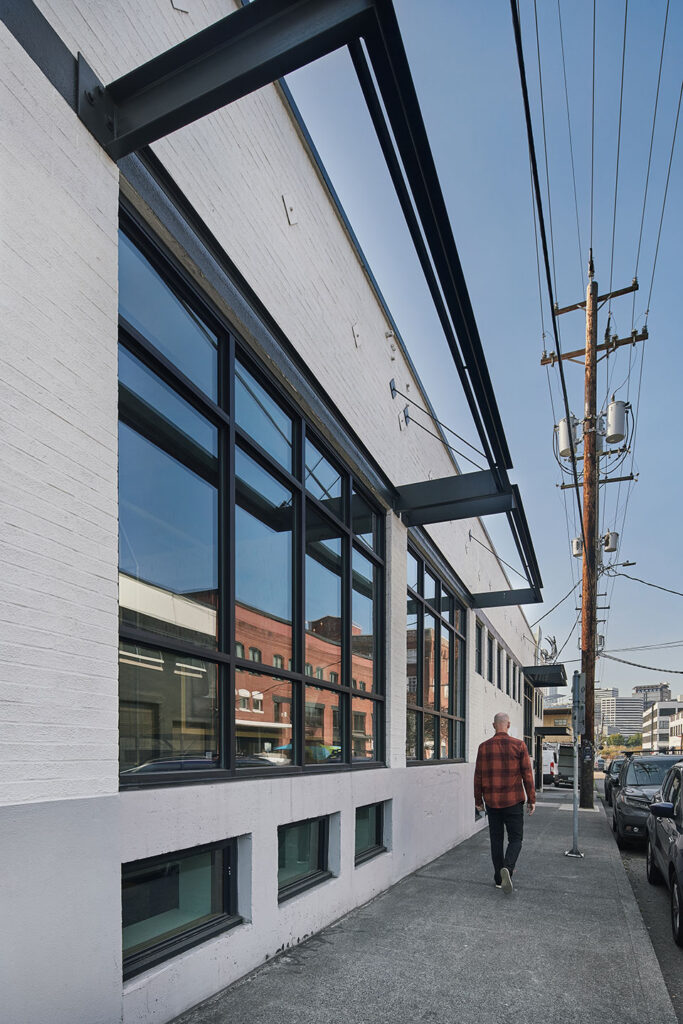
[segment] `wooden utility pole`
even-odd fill
[[[593,755],[597,580],[598,526],[598,484],[599,476],[596,437],[597,433],[596,405],[597,401],[597,314],[598,284],[593,279],[593,264],[591,258],[586,299],[585,396],[583,430],[584,448],[583,527],[584,537],[582,593],[581,670],[585,675],[586,693],[585,728],[582,738],[580,788],[580,807],[593,809],[594,767]]]
[[[597,283],[593,280],[594,270],[591,250],[589,265],[589,281],[585,300],[563,308],[554,307],[555,316],[584,308],[586,312],[586,349],[563,353],[544,353],[541,363],[552,365],[560,360],[578,361],[582,355],[585,362],[585,397],[583,431],[583,487],[583,532],[584,536],[581,641],[582,671],[585,675],[585,726],[581,742],[581,768],[580,807],[593,808],[594,774],[594,700],[597,633],[597,599],[599,536],[598,498],[600,485],[634,477],[608,478],[600,479],[597,439],[597,372],[598,352],[603,353],[603,358],[621,346],[646,340],[648,336],[646,329],[639,333],[635,331],[627,338],[605,337],[605,344],[597,345],[597,328],[598,306],[607,300],[636,291],[638,287],[636,279],[627,287],[599,296]],[[562,488],[576,486],[566,483]]]

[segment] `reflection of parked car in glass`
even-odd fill
[[[671,922],[673,938],[677,945],[683,946],[683,828],[683,810],[681,804],[681,793],[683,778],[683,761],[679,761],[675,766],[670,768],[659,792],[650,806],[650,812],[647,819],[647,841],[646,868],[648,881],[655,886],[664,882],[668,885],[670,892]]]
[[[189,757],[185,758],[176,756],[167,758],[157,758],[128,769],[121,773],[126,776],[140,774],[186,771],[209,770],[217,767],[217,759],[211,758]]]
[[[614,782],[617,780],[621,767],[625,761],[625,757],[618,757],[610,761],[605,771],[604,788],[605,801],[609,807],[612,803],[612,791]]]
[[[613,786],[613,827],[618,847],[622,847],[626,841],[644,841],[646,834],[646,824],[650,803],[662,784],[668,769],[680,759],[678,755],[657,755],[653,756],[635,756],[627,759],[621,768],[618,780]]]
[[[188,771],[198,771],[215,769],[219,767],[218,758],[185,757],[175,757],[173,758],[159,758],[148,761],[126,770],[120,774],[127,776],[142,774]],[[235,764],[237,768],[248,767],[273,767],[273,762],[264,757],[254,756],[243,756],[237,755]]]

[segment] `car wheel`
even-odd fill
[[[648,836],[646,850],[646,874],[648,882],[653,885],[661,885],[663,878],[659,869],[655,864],[654,855],[650,839]]]
[[[617,845],[620,850],[624,848],[626,844],[622,833],[619,827],[618,818],[614,814],[613,821],[613,828]]]
[[[678,946],[683,946],[683,898],[678,880],[675,873],[672,878],[671,891],[671,922],[673,939]]]
[[[611,791],[610,789],[606,789],[605,794],[605,801],[606,799],[607,806],[611,806],[612,802],[611,795]]]

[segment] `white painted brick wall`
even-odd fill
[[[7,33],[0,27],[2,224],[0,390],[0,804],[117,793],[116,300],[118,172]],[[237,835],[252,835],[241,854],[253,858],[239,882],[250,923],[132,980],[123,990],[125,1022],[164,1022],[258,964],[280,946],[315,931],[472,833],[472,764],[405,768],[405,527],[391,514],[387,518],[388,590],[388,753],[390,770],[127,793],[115,801],[121,861],[132,860]],[[449,475],[454,468],[442,444],[417,431],[398,431],[398,405],[389,395],[390,376],[419,400],[418,386],[400,353],[390,362],[384,314],[277,89],[265,89],[155,145],[159,156],[334,401],[395,484]],[[38,5],[75,55],[79,50],[107,82],[232,11],[232,0],[191,0],[187,16],[161,0],[38,0]],[[276,825],[318,813],[339,815],[338,878],[280,908],[276,905]],[[489,543],[480,522],[433,526],[432,537],[471,590],[503,589],[509,584],[494,557],[469,540],[469,532]],[[522,709],[474,673],[474,615],[469,613],[468,748],[472,757],[501,701],[521,735]],[[356,805],[391,798],[390,851],[359,869],[353,868],[353,825]],[[490,609],[486,618],[521,664],[533,660],[528,627],[518,609]],[[118,901],[107,898],[108,926],[113,935],[110,983],[119,986]],[[284,192],[296,205],[298,224],[289,226],[281,198]],[[115,848],[106,878],[118,887],[119,848]],[[49,881],[54,919],[67,912]],[[97,926],[85,921],[82,942],[87,948]],[[358,321],[363,343],[356,350],[351,329]]]
[[[117,792],[117,576],[116,449],[117,171],[11,36],[0,25],[0,110],[1,249],[0,264],[0,436],[0,804],[107,794]]]

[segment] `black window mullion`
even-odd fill
[[[156,633],[122,623],[119,627],[119,636],[122,641],[198,658],[217,663],[229,663],[229,656],[216,649],[195,644],[169,635]]]
[[[231,656],[231,662],[224,673],[227,690],[224,694],[224,704],[225,712],[223,716],[225,767],[235,770],[235,665],[234,660],[236,573],[235,484],[234,461],[235,444],[234,401],[234,378],[235,344],[234,337],[230,333],[227,347],[222,345],[219,354],[219,386],[224,393],[221,397],[231,413],[226,448],[226,432],[222,433],[224,448],[221,454],[221,479],[222,491],[225,501],[220,517],[219,532],[223,545],[221,563],[224,585],[221,591],[222,605],[221,625],[224,631],[220,646]]]
[[[298,675],[298,702],[295,702],[296,724],[296,759],[294,763],[302,767],[304,763],[305,729],[305,693],[304,674],[306,631],[305,605],[306,575],[306,548],[307,544],[306,521],[306,504],[307,496],[303,485],[305,470],[304,460],[305,438],[305,423],[299,416],[294,422],[294,474],[299,482],[299,489],[296,496],[298,516],[298,536],[295,542],[293,585],[294,589],[293,606],[295,613],[292,650],[293,669]]]
[[[353,582],[352,561],[353,557],[352,536],[347,527],[340,523],[342,531],[342,657],[341,676],[342,684],[348,695],[342,699],[342,740],[343,762],[353,763],[353,751],[352,728],[353,723],[352,708],[352,592]],[[348,522],[350,523],[350,486],[348,477],[342,478],[342,500]]]

